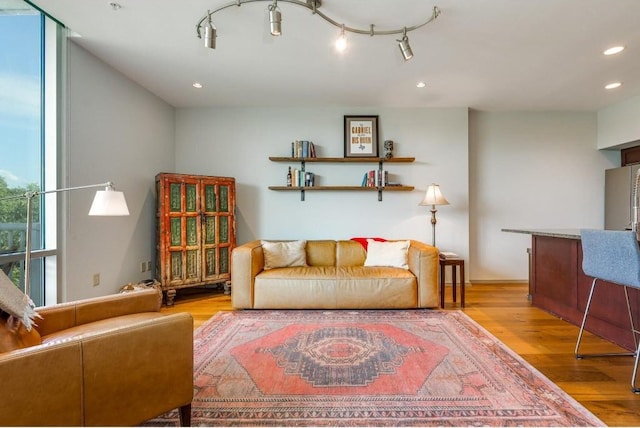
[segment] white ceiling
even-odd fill
[[[232,106],[326,106],[467,107],[485,110],[595,110],[640,94],[640,0],[323,0],[322,11],[347,26],[367,29],[373,23],[380,30],[414,25],[427,19],[436,5],[443,13],[433,22],[408,34],[415,57],[405,63],[394,39],[399,37],[347,34],[350,44],[347,53],[337,54],[332,46],[339,30],[302,7],[281,2],[283,35],[275,38],[269,34],[267,2],[252,3],[223,10],[212,17],[218,31],[217,50],[206,49],[196,35],[196,24],[207,12],[229,2],[225,0],[117,0],[123,7],[115,12],[106,0],[31,0],[35,4],[80,35],[75,40],[86,49],[175,107]],[[604,57],[603,49],[621,43],[628,48],[618,56]],[[604,85],[612,81],[623,81],[623,87],[606,92]],[[205,85],[200,91],[191,86],[195,80]],[[428,83],[424,89],[415,88],[417,81]]]

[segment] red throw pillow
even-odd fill
[[[364,248],[366,251],[368,248],[368,244],[367,239],[371,239],[375,241],[382,242],[384,242],[388,241],[386,239],[377,237],[369,238],[368,238],[355,237],[350,239],[360,243]]]

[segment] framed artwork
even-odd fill
[[[378,150],[378,116],[350,116],[344,115],[344,157],[379,157]]]

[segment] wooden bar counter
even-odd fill
[[[582,269],[582,250],[579,230],[541,229],[501,229],[505,232],[532,234],[530,277],[529,288],[533,305],[549,312],[577,326],[581,323],[593,278],[585,275]],[[600,280],[594,294],[586,329],[599,336],[630,350],[635,351],[635,347],[625,300],[623,287]],[[629,296],[636,325],[640,325],[640,294],[637,289],[629,288]]]

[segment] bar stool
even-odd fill
[[[584,229],[580,231],[583,255],[582,267],[585,274],[594,278],[592,284],[575,348],[575,358],[580,359],[591,356],[636,356],[631,381],[631,390],[636,394],[640,393],[640,387],[636,387],[636,378],[640,353],[640,349],[638,345],[638,336],[640,332],[635,326],[628,294],[628,287],[640,289],[640,249],[635,232],[626,231],[594,230]],[[579,348],[596,284],[599,279],[623,286],[636,351],[632,353],[579,354]]]

